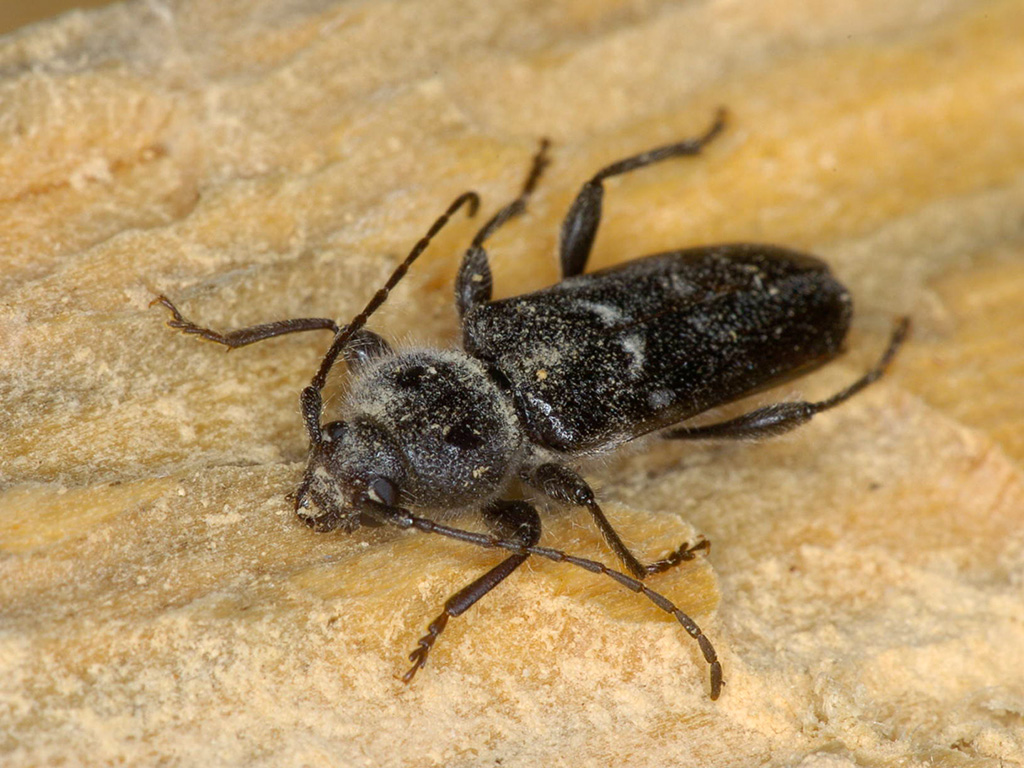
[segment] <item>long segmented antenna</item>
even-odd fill
[[[300,401],[303,415],[311,445],[321,444],[320,415],[322,407],[321,393],[326,383],[327,377],[338,357],[355,332],[362,328],[373,313],[386,301],[390,292],[405,275],[412,264],[425,250],[433,238],[462,206],[468,205],[468,216],[474,216],[479,206],[480,198],[475,192],[470,191],[460,195],[434,223],[423,237],[417,242],[403,262],[398,265],[382,288],[378,290],[362,311],[337,333],[316,374],[301,394]]]
[[[439,524],[429,519],[416,516],[404,508],[387,506],[366,498],[365,503],[367,511],[387,523],[405,529],[414,528],[422,532],[437,534],[488,549],[502,549],[518,554],[531,554],[561,563],[567,563],[591,572],[605,575],[631,591],[642,594],[660,609],[674,617],[684,629],[697,643],[709,667],[710,679],[710,699],[717,700],[724,684],[721,664],[713,645],[694,621],[666,597],[652,590],[640,581],[596,561],[571,555],[556,549],[540,546],[525,546],[519,542],[487,534],[472,532]]]

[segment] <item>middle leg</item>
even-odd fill
[[[725,124],[725,109],[719,109],[711,127],[701,136],[650,150],[613,163],[602,169],[583,185],[565,217],[560,229],[560,260],[563,279],[581,274],[586,266],[602,215],[603,181],[610,177],[630,172],[673,157],[696,155],[721,132]]]
[[[665,571],[685,561],[692,560],[699,551],[709,549],[711,543],[703,538],[692,546],[685,542],[665,558],[645,565],[630,551],[609,521],[596,501],[594,494],[588,483],[574,471],[562,464],[548,463],[523,472],[522,478],[528,484],[556,501],[584,507],[590,512],[598,528],[611,548],[630,572],[639,579]]]

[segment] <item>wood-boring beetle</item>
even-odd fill
[[[653,432],[670,440],[753,439],[781,434],[842,403],[881,376],[908,332],[908,319],[899,320],[881,360],[862,377],[825,400],[778,402],[717,423],[686,426],[684,422],[706,411],[798,377],[840,354],[852,312],[851,296],[819,259],[772,245],[728,244],[699,247],[648,256],[583,275],[600,220],[604,180],[674,157],[698,154],[724,128],[724,109],[704,135],[651,150],[608,165],[583,184],[560,228],[561,282],[529,294],[494,301],[485,243],[502,225],[522,213],[548,161],[548,142],[542,141],[520,194],[483,225],[464,254],[455,283],[455,302],[461,322],[463,350],[414,349],[395,351],[382,337],[363,327],[432,239],[460,208],[474,216],[480,200],[473,191],[459,195],[362,310],[345,327],[328,318],[289,319],[222,333],[190,323],[162,294],[154,300],[171,311],[170,327],[234,348],[290,333],[329,329],[335,338],[299,402],[309,439],[308,464],[295,497],[297,515],[315,531],[354,531],[362,524],[391,524],[511,552],[506,559],[449,599],[411,655],[405,683],[413,678],[451,617],[461,615],[533,554],[611,577],[672,615],[697,642],[710,669],[710,697],[718,698],[724,680],[714,647],[691,618],[641,580],[695,557],[709,542],[685,543],[663,559],[645,565],[629,550],[572,464]],[[534,505],[507,495],[514,480],[559,503],[585,507],[630,576],[596,562],[539,545],[542,524]],[[321,423],[322,389],[340,354],[352,377],[337,420]],[[492,534],[468,532],[413,514],[406,506],[453,510],[478,508]]]

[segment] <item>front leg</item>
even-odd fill
[[[630,572],[639,579],[662,572],[685,561],[693,559],[698,551],[707,550],[711,543],[703,539],[692,546],[685,542],[667,557],[649,564],[644,564],[630,551],[609,521],[596,501],[593,491],[584,479],[571,469],[563,465],[548,462],[523,472],[522,479],[529,485],[557,501],[586,508],[591,514],[598,528],[611,548]]]
[[[675,618],[684,629],[697,643],[705,660],[709,666],[711,687],[710,697],[713,701],[719,697],[723,684],[722,667],[712,643],[693,620],[666,597],[654,591],[638,580],[612,569],[600,562],[571,555],[560,550],[534,545],[526,547],[519,541],[499,538],[493,535],[476,533],[448,526],[414,515],[406,509],[367,499],[365,512],[381,522],[403,529],[414,529],[427,533],[444,536],[487,549],[504,549],[518,555],[535,555],[555,562],[568,564],[595,574],[603,575],[635,593],[643,595],[656,607]],[[533,519],[536,513],[531,506],[522,502],[497,502],[502,505],[526,507],[533,515],[523,514],[523,519]],[[513,513],[499,517],[515,519]],[[431,636],[436,639],[441,630]],[[694,550],[702,548],[699,544]]]
[[[524,551],[512,555],[451,597],[445,604],[443,612],[429,624],[427,633],[418,642],[418,646],[409,656],[412,666],[402,677],[403,682],[409,683],[424,664],[433,645],[446,626],[449,618],[459,616],[505,579],[531,555]],[[482,509],[485,521],[492,532],[503,539],[516,542],[525,548],[532,547],[538,543],[541,533],[541,524],[539,516],[533,507],[522,501],[494,501]]]
[[[485,241],[498,229],[511,219],[525,212],[527,203],[549,161],[547,155],[548,141],[543,139],[533,161],[529,172],[518,197],[498,211],[476,234],[460,265],[455,284],[455,293],[456,305],[460,318],[473,306],[490,300],[492,293],[492,278],[487,254],[483,246]]]

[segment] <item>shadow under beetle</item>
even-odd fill
[[[609,164],[584,184],[560,227],[561,282],[533,293],[494,301],[485,242],[506,222],[522,213],[547,163],[547,141],[542,142],[520,194],[482,226],[463,257],[454,288],[465,350],[398,350],[364,326],[435,235],[461,207],[474,216],[480,199],[471,191],[457,198],[353,320],[341,328],[330,318],[290,319],[222,333],[192,324],[163,295],[155,299],[173,314],[169,326],[233,348],[290,333],[329,329],[335,337],[314,378],[301,394],[301,408],[310,443],[307,468],[296,495],[296,514],[316,531],[355,530],[362,524],[388,524],[447,536],[483,547],[510,550],[509,557],[450,598],[410,656],[412,666],[402,679],[410,682],[451,617],[461,615],[533,554],[605,574],[674,616],[699,646],[710,669],[710,697],[717,699],[724,681],[715,649],[692,619],[641,581],[696,556],[709,542],[682,545],[662,560],[644,565],[626,546],[600,508],[588,483],[569,465],[652,432],[671,440],[752,439],[782,434],[850,398],[882,375],[908,332],[908,319],[900,320],[879,363],[854,383],[825,400],[775,403],[721,422],[683,427],[685,421],[705,411],[793,379],[838,356],[848,330],[852,306],[850,294],[818,259],[772,245],[730,244],[700,247],[649,256],[583,275],[601,217],[604,180],[673,157],[698,154],[725,127],[723,110],[703,136],[658,148]],[[538,545],[542,529],[537,510],[526,501],[503,498],[514,479],[562,504],[585,507],[630,576],[596,562]],[[472,533],[417,516],[401,505],[445,509],[479,508],[492,534]],[[340,354],[353,377],[337,420],[321,424],[322,387]]]

